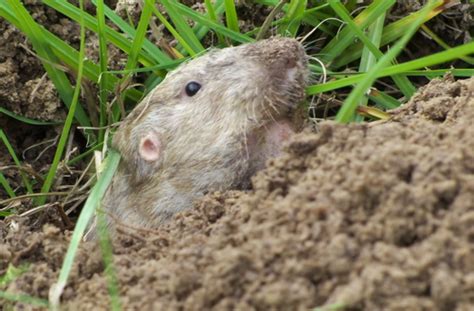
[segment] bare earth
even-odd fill
[[[267,168],[253,179],[254,190],[246,193],[236,191],[211,195],[197,203],[194,210],[180,214],[168,225],[155,232],[144,232],[123,227],[123,233],[115,244],[114,264],[119,281],[122,308],[133,310],[301,310],[334,303],[344,304],[347,310],[474,310],[474,150],[474,78],[455,82],[448,78],[433,81],[416,95],[411,102],[394,112],[392,121],[377,124],[339,125],[329,122],[320,123],[319,133],[303,133],[296,136],[283,156],[270,162]],[[49,224],[38,230],[34,220],[25,220],[14,230],[7,222],[0,222],[0,276],[11,262],[17,266],[28,262],[28,271],[1,289],[46,298],[51,284],[56,281],[70,235]],[[108,310],[109,299],[100,252],[91,245],[83,245],[62,301],[68,310]],[[22,310],[22,305],[0,300],[0,304]]]

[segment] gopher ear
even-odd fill
[[[143,136],[140,140],[138,150],[139,155],[141,159],[147,162],[155,162],[160,160],[162,152],[162,143],[160,138],[158,134],[154,131],[150,131]]]
[[[141,133],[136,151],[136,157],[135,161],[136,165],[135,171],[132,167],[132,172],[135,176],[135,180],[139,182],[155,174],[161,165],[162,156],[164,147],[164,142],[163,142],[160,134],[152,130],[151,130]]]
[[[115,134],[113,138],[113,145],[120,153],[122,157],[123,167],[127,171],[126,174],[130,177],[133,182],[139,183],[144,181],[156,174],[161,166],[166,143],[163,138],[163,135],[150,126],[139,126],[130,128],[130,123],[125,126],[122,126]]]

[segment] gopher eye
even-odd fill
[[[190,82],[186,85],[185,90],[186,94],[191,97],[193,96],[200,90],[201,86],[200,84],[194,81],[193,81],[191,82]]]

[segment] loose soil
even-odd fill
[[[295,136],[283,156],[269,162],[267,168],[253,178],[253,190],[246,192],[235,191],[210,195],[198,202],[193,210],[180,214],[159,230],[146,232],[122,226],[122,232],[114,243],[114,265],[119,282],[121,306],[129,310],[303,310],[335,303],[342,304],[346,310],[472,310],[474,306],[474,134],[474,79],[457,81],[448,78],[433,81],[400,109],[393,111],[391,121],[366,124],[346,125],[324,122],[320,124],[318,133],[305,132]],[[61,230],[49,223],[39,230],[33,219],[11,220],[1,223],[0,274],[11,264],[17,266],[27,263],[27,271],[5,286],[4,290],[46,298],[50,287],[56,280],[71,233]],[[110,304],[100,251],[92,244],[83,244],[62,300],[67,310],[108,310]],[[4,301],[4,306],[22,309],[22,305]]]

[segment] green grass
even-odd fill
[[[188,58],[196,57],[207,49],[209,34],[213,34],[217,46],[222,47],[250,42],[276,34],[285,36],[303,38],[312,58],[318,58],[325,68],[318,62],[311,62],[312,77],[319,77],[323,72],[327,72],[327,82],[308,85],[307,96],[317,96],[324,93],[336,96],[345,103],[330,116],[341,123],[364,121],[357,113],[359,106],[367,106],[382,118],[384,114],[372,108],[392,109],[409,100],[419,86],[420,77],[424,81],[450,73],[458,78],[474,76],[473,62],[474,42],[451,47],[425,23],[443,13],[444,0],[432,1],[423,9],[393,21],[387,18],[396,0],[375,0],[365,7],[359,7],[356,1],[268,0],[255,0],[260,4],[269,8],[271,15],[264,23],[244,33],[238,19],[245,14],[245,7],[238,7],[233,0],[203,1],[208,13],[198,12],[174,0],[145,0],[139,20],[132,23],[129,18],[123,19],[101,0],[91,0],[96,9],[88,13],[83,10],[81,0],[78,7],[66,1],[43,0],[44,5],[81,26],[79,50],[51,32],[33,18],[32,13],[20,0],[0,0],[0,16],[20,30],[31,44],[68,113],[66,119],[47,122],[25,117],[0,107],[0,113],[19,122],[40,127],[60,124],[62,129],[53,159],[47,172],[42,173],[44,182],[34,180],[21,169],[23,164],[18,155],[23,150],[15,150],[4,130],[0,130],[1,145],[17,168],[21,178],[21,187],[12,187],[12,183],[0,170],[0,188],[10,198],[2,202],[11,202],[28,194],[37,206],[47,203],[58,187],[58,169],[67,165],[72,166],[90,159],[95,151],[103,150],[113,132],[112,124],[118,121],[173,69]],[[51,291],[50,308],[59,308],[59,299],[67,280],[84,231],[117,166],[120,156],[112,150],[105,161],[106,167],[93,187],[78,219],[57,284]],[[440,52],[411,59],[400,57],[417,32],[424,30],[439,47]],[[101,229],[101,244],[108,275],[108,286],[115,311],[120,309],[119,289],[112,264],[112,253],[107,235]],[[152,44],[149,34],[152,17],[179,43],[171,51],[171,56],[163,47]],[[74,126],[84,127],[83,134],[89,143],[79,155],[65,159],[67,142]],[[86,30],[96,34],[99,41],[99,59],[97,63],[85,58]],[[80,92],[85,82],[97,85],[97,109],[87,109]],[[115,46],[127,56],[123,70],[110,70],[108,46]],[[45,307],[49,302],[37,298],[0,292],[0,298]],[[143,84],[130,84],[135,75],[141,75]]]
[[[19,168],[23,167],[11,144],[5,133],[1,128],[0,131],[0,139],[3,143],[14,162],[17,167]],[[22,169],[20,169],[19,170],[22,180],[27,193],[33,193],[33,190],[31,182]],[[10,194],[10,196],[14,195],[13,190],[8,186],[5,188],[6,192]],[[3,177],[3,173],[1,176]]]
[[[423,10],[419,16],[411,26],[407,30],[404,36],[384,55],[380,54],[380,58],[376,64],[368,71],[365,78],[358,83],[346,100],[336,116],[336,121],[343,123],[347,123],[351,121],[355,113],[355,111],[360,101],[368,90],[374,83],[377,78],[377,74],[389,64],[401,51],[406,45],[423,21],[423,20],[435,7],[436,3],[432,0]],[[377,57],[379,51],[374,46],[373,54]],[[371,44],[370,40],[367,39],[367,43]],[[364,36],[361,32],[360,36]]]
[[[18,294],[13,294],[6,292],[0,291],[0,298],[2,298],[6,300],[19,302],[28,305],[32,306],[37,307],[47,308],[49,305],[47,300],[29,296],[28,295]]]
[[[4,291],[0,291],[0,298],[2,298],[11,301],[17,301],[31,306],[42,307],[48,307],[49,304],[47,300],[41,299],[27,295],[17,294],[12,294]],[[4,275],[0,276],[0,286],[5,286],[12,282],[22,274],[27,271],[28,267],[27,265],[24,265],[17,267],[10,263]]]
[[[307,4],[307,0],[291,0],[288,5],[286,9],[286,15],[283,22],[277,27],[280,35],[291,37],[296,37],[297,33],[302,21],[303,17]]]
[[[240,32],[237,14],[235,4],[233,0],[226,0],[224,1],[225,5],[225,10],[226,24],[228,28],[235,32]]]
[[[80,106],[79,104],[78,106],[84,67],[85,53],[85,31],[84,20],[82,17],[80,20],[81,29],[80,36],[80,48],[78,58],[78,68],[76,76],[77,81],[74,90],[73,96],[70,103],[68,113],[65,121],[63,127],[54,157],[45,180],[41,188],[41,193],[47,193],[51,188],[57,173],[58,167],[63,155],[73,122],[73,119]],[[39,205],[45,204],[47,196],[39,197],[39,199],[35,202]],[[80,2],[82,7],[82,0]]]
[[[107,108],[107,99],[108,95],[107,86],[108,75],[103,73],[105,73],[108,71],[108,53],[107,49],[106,26],[105,6],[103,0],[99,0],[96,5],[97,23],[98,31],[97,31],[99,42],[99,58],[100,74],[100,78],[98,82],[99,92],[99,120],[98,141],[104,141],[105,135],[105,127],[107,124],[108,119]]]
[[[83,208],[75,227],[68,250],[67,251],[57,283],[52,288],[50,292],[51,303],[54,308],[59,308],[59,300],[63,290],[66,285],[75,257],[78,247],[82,240],[88,223],[90,222],[94,212],[112,179],[120,160],[120,156],[117,152],[111,151],[108,156],[107,160],[103,164],[104,167],[101,176],[93,188]]]

